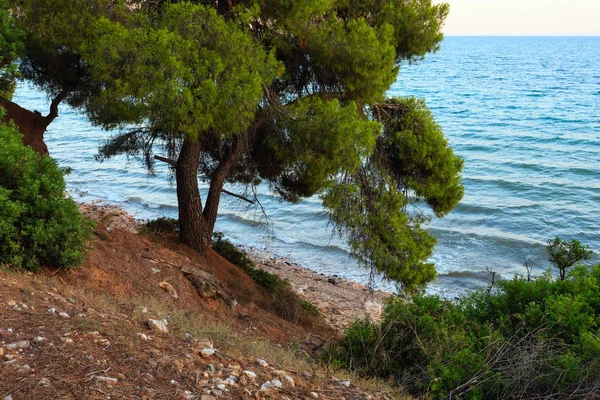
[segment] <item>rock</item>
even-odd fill
[[[2,400],[13,400],[12,396],[13,395],[9,394],[4,397],[3,398]]]
[[[285,382],[287,386],[291,387],[295,387],[295,383],[293,379],[288,375],[284,375],[283,377],[283,381]]]
[[[167,282],[163,282],[165,281],[159,283],[159,286],[169,294],[175,299],[178,299],[178,295],[172,285]]]
[[[65,337],[61,337],[61,341],[62,341],[68,344],[73,343],[73,340],[71,338]]]
[[[105,383],[111,385],[118,383],[118,379],[116,378],[104,376],[95,376],[95,380],[98,382]]]
[[[9,344],[4,345],[4,347],[8,350],[14,350],[19,349],[26,348],[30,346],[30,342],[26,340],[23,340]]]
[[[146,341],[148,340],[148,336],[143,333],[137,333],[137,337],[141,340]]]
[[[282,388],[283,386],[282,382],[278,379],[273,379],[271,382],[274,387],[278,388]]]
[[[48,314],[52,314],[56,313],[56,309],[54,308],[49,308],[47,311]]]
[[[262,392],[268,392],[272,391],[275,387],[270,381],[266,381],[261,385],[260,390]]]
[[[263,359],[258,358],[256,361],[261,367],[267,368],[270,365]]]
[[[193,285],[200,297],[205,298],[215,298],[222,297],[222,291],[220,290],[220,286],[215,279],[212,273],[202,270],[202,269],[190,266],[182,266],[181,270],[184,275]]]
[[[310,394],[311,398],[315,399],[319,399],[319,395],[318,394],[314,392],[310,392]]]
[[[7,302],[7,304],[9,307],[13,307],[16,306],[17,303],[15,302],[17,301],[11,300]]]
[[[67,313],[63,311],[64,312],[60,312],[58,315],[63,318],[70,318],[69,314],[67,314]]]
[[[256,380],[257,376],[254,372],[248,370],[244,370],[244,375],[251,381],[252,381]]]
[[[32,369],[28,364],[24,364],[21,368],[22,372],[27,373],[32,371]]]
[[[49,379],[44,377],[45,378],[41,378],[38,383],[39,385],[47,387],[51,386],[51,383]]]
[[[341,380],[335,383],[339,386],[346,387],[350,387],[351,381],[349,380]]]
[[[215,354],[215,350],[211,348],[204,348],[206,349],[202,349],[200,353],[202,357],[207,358],[212,356]]]
[[[160,269],[152,267],[151,269],[152,273],[157,274],[155,273],[160,273],[161,271]]]
[[[203,394],[200,399],[201,400],[215,400],[217,399],[213,396],[208,394]]]
[[[150,319],[146,322],[150,329],[158,333],[167,333],[169,332],[167,326],[167,321],[164,319],[160,320]]]

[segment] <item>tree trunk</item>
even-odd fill
[[[199,190],[198,181],[198,169],[200,153],[200,143],[196,140],[186,138],[183,143],[177,163],[176,172],[176,180],[179,214],[180,242],[185,245],[204,255],[206,248],[210,245],[212,232],[208,228],[205,222],[202,211],[202,203]]]
[[[35,151],[44,156],[49,154],[48,149],[44,141],[43,137],[47,127],[51,121],[37,112],[33,112],[23,108],[11,101],[0,97],[0,106],[6,109],[6,114],[3,119],[3,122],[14,121],[23,137],[22,140],[24,144],[32,147]]]

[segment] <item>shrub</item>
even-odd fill
[[[179,230],[179,223],[178,219],[176,219],[165,217],[160,217],[156,219],[148,221],[143,225],[141,230],[143,233],[156,234],[176,234]]]
[[[85,243],[91,236],[92,223],[82,217],[74,201],[64,196],[65,188],[64,173],[50,157],[43,157],[24,145],[15,126],[11,124],[0,124],[0,265],[6,264],[19,268],[35,270],[42,266],[61,268],[69,268],[77,265],[85,259]]]
[[[330,350],[329,358],[334,366],[341,366],[360,372],[365,375],[392,379],[417,395],[426,395],[432,398],[493,399],[514,398],[568,398],[592,396],[600,387],[600,265],[591,267],[574,266],[564,280],[552,278],[551,272],[531,281],[519,277],[499,282],[496,293],[481,291],[451,301],[432,295],[415,294],[408,298],[393,297],[389,300],[379,325],[365,320],[353,323],[339,343]]]
[[[278,276],[262,270],[255,268],[255,263],[242,251],[237,248],[229,241],[224,238],[223,234],[219,232],[214,232],[213,237],[212,248],[231,263],[237,266],[247,273],[261,288],[265,299],[262,305],[284,319],[293,322],[299,322],[305,324],[310,324],[321,318],[321,314],[315,306],[301,299],[293,290],[289,283],[282,279]]]

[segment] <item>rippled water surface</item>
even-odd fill
[[[524,272],[523,263],[526,259],[538,274],[549,266],[544,246],[547,240],[557,235],[565,239],[577,238],[600,254],[600,38],[449,37],[444,40],[441,50],[415,65],[404,66],[389,95],[424,97],[455,151],[465,159],[464,180],[465,198],[448,217],[431,222],[430,229],[439,242],[433,257],[440,276],[429,290],[450,294],[483,286],[488,282],[487,267],[505,277]],[[62,106],[60,116],[49,128],[46,138],[51,153],[61,165],[73,168],[67,182],[76,198],[90,201],[98,198],[121,205],[140,218],[154,218],[162,215],[177,216],[175,189],[169,180],[166,168],[159,164],[156,176],[149,176],[138,161],[119,157],[99,164],[94,158],[97,146],[109,134],[87,124],[84,117]],[[272,221],[271,226],[260,222],[260,214],[231,198],[224,198],[216,230],[223,232],[236,242],[259,246],[318,271],[365,281],[370,275],[349,258],[345,244],[331,235],[318,199],[309,199],[294,205],[282,203],[262,188],[262,201]],[[49,101],[32,88],[21,85],[14,100],[25,107],[46,112]],[[392,288],[388,283],[380,282],[384,288]]]

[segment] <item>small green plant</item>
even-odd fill
[[[433,295],[415,294],[405,297],[393,297],[389,300],[379,324],[366,320],[357,321],[346,330],[344,338],[331,348],[326,360],[331,366],[347,368],[366,376],[391,380],[407,389],[413,394],[430,398],[483,399],[548,398],[594,397],[600,384],[600,295],[600,265],[590,267],[576,264],[563,278],[554,279],[550,271],[535,279],[520,277],[497,282],[497,291],[480,290],[452,301]]]
[[[159,217],[159,218],[146,222],[142,227],[142,232],[152,234],[173,234],[178,232],[179,228],[179,221],[176,219],[165,217]]]
[[[547,250],[550,256],[550,261],[559,271],[561,281],[565,279],[568,269],[580,261],[589,259],[592,253],[588,246],[582,246],[578,239],[574,239],[569,242],[561,240],[558,236],[548,242]]]
[[[311,323],[320,318],[321,314],[315,306],[303,300],[297,295],[289,284],[278,276],[263,270],[257,269],[254,262],[242,251],[236,248],[234,244],[224,238],[223,234],[219,232],[214,232],[212,246],[214,250],[230,262],[244,271],[262,288],[265,299],[265,308],[272,310],[275,314],[291,322]]]
[[[42,157],[31,148],[23,145],[20,135],[13,124],[0,124],[0,265],[5,264],[18,268],[35,270],[43,266],[59,268],[68,268],[76,266],[84,260],[86,251],[86,242],[91,238],[92,222],[82,216],[73,200],[65,197],[65,171],[60,169],[55,161],[49,157]],[[2,109],[0,120],[5,113]]]

